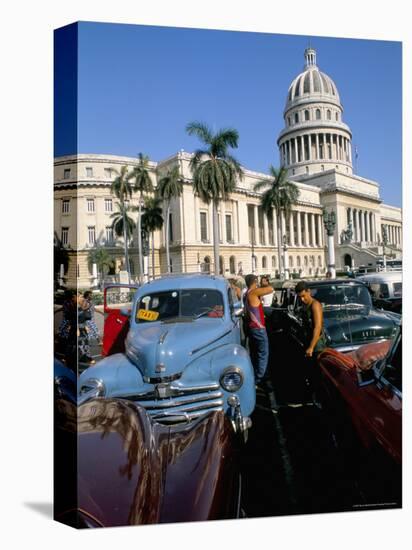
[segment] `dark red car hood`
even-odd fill
[[[100,526],[114,526],[214,519],[235,517],[237,508],[238,478],[236,448],[233,431],[230,422],[221,410],[188,425],[164,426],[152,422],[145,410],[125,401],[97,399],[80,406],[78,412],[78,510]]]

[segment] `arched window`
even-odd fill
[[[236,263],[235,258],[234,256],[230,256],[229,262],[229,266],[230,272],[231,274],[235,274],[235,267]]]
[[[304,256],[304,266],[307,267],[308,265],[308,257],[306,256]]]
[[[292,125],[291,124],[291,118],[289,115],[287,118],[288,126]]]
[[[289,267],[292,268],[293,266],[293,257],[291,256],[289,256],[289,260],[288,264],[289,262]]]
[[[295,113],[294,117],[295,123],[298,123],[299,121],[299,117],[298,113]]]
[[[335,114],[336,121],[339,121],[339,115],[337,111]]]
[[[321,118],[321,113],[320,109],[316,109],[316,120],[320,120]]]
[[[267,260],[266,256],[263,256],[262,259],[262,269],[266,269],[267,267]]]
[[[301,260],[300,256],[297,256],[297,267],[301,267]]]
[[[310,117],[309,116],[309,110],[305,110],[304,114],[305,120],[305,121],[309,121]]]
[[[331,120],[331,112],[328,108],[327,113],[327,119],[330,120]]]
[[[318,256],[318,267],[322,267],[322,260],[321,256]]]
[[[310,264],[311,266],[315,266],[315,256],[311,255],[310,258]]]
[[[276,256],[272,256],[272,268],[276,268]]]
[[[257,265],[257,257],[254,255],[252,255],[252,272],[256,271]]]

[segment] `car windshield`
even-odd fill
[[[393,284],[393,293],[394,297],[402,297],[402,282],[398,282]]]
[[[372,307],[370,293],[364,285],[356,284],[332,284],[326,286],[316,287],[311,289],[312,296],[321,303],[325,307],[338,307],[338,306],[351,308],[358,307]]]
[[[136,323],[146,322],[161,321],[165,322],[181,320],[182,321],[191,321],[200,317],[217,318],[222,318],[224,314],[224,305],[222,292],[212,289],[181,289],[147,294],[139,299],[136,311]]]

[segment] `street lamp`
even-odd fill
[[[287,236],[283,234],[282,241],[283,254],[284,270],[284,276],[285,280],[289,280],[289,273],[287,263],[288,265],[288,257],[287,250],[288,252],[287,240]]]
[[[336,278],[335,260],[334,241],[334,233],[336,225],[336,216],[333,210],[329,213],[324,209],[323,216],[323,221],[325,229],[327,233],[328,239],[328,270],[331,274],[331,278]]]
[[[255,235],[255,227],[252,227],[251,237],[251,249],[252,255],[251,260],[252,258],[252,265],[251,263],[252,269],[252,273],[254,274],[256,270],[256,261],[254,253]]]

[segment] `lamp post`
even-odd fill
[[[325,229],[327,233],[328,241],[328,270],[331,274],[331,278],[336,278],[335,260],[334,241],[334,233],[336,225],[336,216],[333,210],[329,213],[324,209],[323,216],[323,220]]]
[[[255,274],[256,268],[256,264],[254,252],[255,236],[255,227],[253,227],[252,230],[251,249],[252,256],[251,259],[252,260],[251,267],[252,267],[251,271],[254,275]]]
[[[289,279],[288,260],[288,255],[287,250],[288,252],[287,240],[287,236],[283,234],[282,241],[283,254],[284,272],[284,279],[287,280]]]

